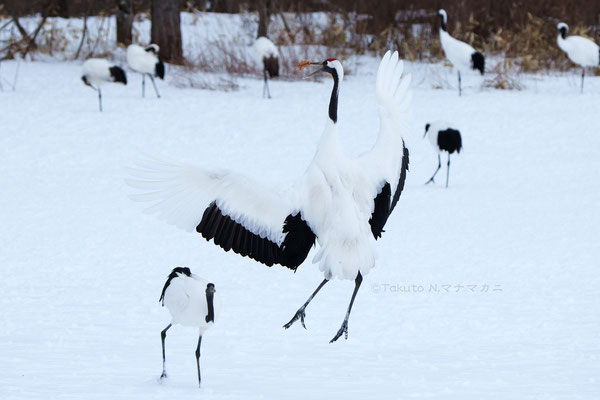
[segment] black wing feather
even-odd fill
[[[380,192],[374,200],[374,210],[369,221],[373,235],[377,239],[381,237],[381,235],[384,231],[383,229],[389,217],[393,211],[399,199],[400,195],[403,190],[409,165],[409,152],[403,143],[403,155],[399,181],[392,198],[390,182],[385,182]]]
[[[263,64],[264,70],[268,72],[270,78],[279,76],[279,66],[278,57],[273,55],[268,57],[263,57]]]
[[[235,221],[228,216],[224,215],[214,200],[204,212],[202,219],[195,229],[208,241],[212,240],[226,251],[232,250],[236,253],[253,259],[269,266],[279,264],[295,271],[300,264],[305,260],[316,239],[316,235],[312,231],[300,213],[290,214],[283,223],[282,232],[287,234],[280,247],[267,238],[263,238],[251,232],[241,224]]]

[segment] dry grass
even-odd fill
[[[231,75],[199,73],[195,67],[187,65],[182,67],[172,68],[170,70],[170,83],[176,87],[181,88],[190,88],[206,90],[216,90],[228,92],[239,90],[240,86],[235,77]]]
[[[521,73],[519,72],[519,68],[515,67],[513,61],[506,57],[503,61],[498,63],[494,68],[487,72],[487,76],[482,85],[484,87],[505,90],[523,90],[525,87],[521,79]]]

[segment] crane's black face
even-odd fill
[[[323,64],[322,71],[325,72],[326,72],[333,76],[333,75],[337,73],[336,69],[334,67],[330,66],[330,63],[335,60],[334,58],[330,58],[330,59],[323,61],[322,66]]]
[[[563,26],[563,27],[559,28],[561,29],[559,30],[562,37],[564,39],[566,38],[567,30],[567,28]]]
[[[314,65],[319,65],[322,67],[306,76],[308,77],[307,78],[321,72],[325,72],[329,74],[333,77],[334,75],[338,75],[336,69],[330,64],[337,59],[333,58],[329,58],[321,63],[317,62],[312,62],[309,64]]]
[[[425,130],[423,138],[425,138],[425,136],[426,136],[431,125],[428,122],[425,126]]]

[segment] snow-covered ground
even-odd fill
[[[323,278],[309,260],[295,274],[279,266],[269,268],[206,243],[199,235],[183,232],[142,213],[142,206],[129,200],[125,167],[144,154],[208,166],[224,166],[281,183],[302,173],[310,161],[323,128],[331,85],[329,81],[272,82],[273,100],[261,99],[262,80],[240,79],[243,89],[234,93],[180,89],[159,81],[162,98],[140,97],[141,77],[130,73],[128,86],[108,85],[103,89],[104,113],[98,113],[96,94],[80,82],[80,66],[73,63],[22,63],[16,92],[0,91],[0,244],[0,399],[284,399],[342,398],[363,399],[594,399],[600,397],[600,248],[597,237],[600,224],[599,149],[600,77],[587,77],[585,94],[579,94],[577,74],[527,80],[525,91],[479,90],[476,76],[467,77],[465,94],[459,99],[455,90],[432,90],[422,79],[429,67],[418,64],[408,66],[415,74],[412,129],[405,133],[411,160],[406,188],[379,244],[378,266],[365,278],[349,322],[349,340],[328,344],[342,321],[354,282],[337,280],[324,288],[307,310],[307,332],[298,323],[286,332],[282,327]],[[214,283],[223,300],[222,318],[205,335],[202,352],[203,388],[197,389],[194,353],[197,331],[175,326],[167,337],[168,383],[156,382],[161,371],[160,332],[170,320],[158,300],[166,275],[174,266],[186,266]],[[374,91],[376,60],[365,61],[343,83],[338,120],[347,152],[358,155],[373,143],[378,125]],[[463,134],[464,152],[453,158],[449,189],[444,188],[445,169],[440,172],[437,185],[423,185],[437,166],[436,154],[422,138],[425,123],[438,118],[451,120]],[[15,62],[2,62],[2,75],[10,79]]]

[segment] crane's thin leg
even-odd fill
[[[145,95],[145,73],[143,73],[142,76],[142,96],[144,99]]]
[[[154,87],[157,97],[158,98],[160,98],[160,95],[158,91],[157,87],[155,83],[154,77],[151,75],[148,76],[151,78],[151,81]]]
[[[581,93],[583,93],[584,81],[585,72],[585,68],[582,68],[582,73],[581,78],[582,76],[581,83]]]
[[[200,356],[200,350],[202,338],[202,334],[201,336],[200,334],[197,347],[195,354],[196,355],[197,365],[198,379],[199,387],[201,384],[201,376],[199,360]]]
[[[351,299],[350,304],[349,304],[345,318],[340,328],[337,333],[334,337],[330,342],[331,343],[335,342],[336,340],[340,338],[342,334],[345,334],[345,340],[348,336],[348,321],[351,311],[355,298],[363,279],[361,273],[359,272],[355,280],[355,287]]]
[[[446,189],[448,186],[449,177],[450,161],[450,153],[448,153],[447,170],[447,174]]]
[[[302,326],[306,329],[304,321],[305,315],[305,309],[315,296],[320,290],[328,281],[328,279],[324,279],[303,305],[298,310],[292,319],[287,323],[283,327],[287,329],[295,322],[300,319]]]
[[[99,103],[99,109],[101,113],[103,111],[102,104],[102,97],[100,88],[97,89],[98,93]]]
[[[170,324],[162,331],[161,332],[162,353],[163,361],[163,368],[162,373],[160,377],[160,379],[166,378],[167,376],[166,369],[165,348],[165,343],[166,333],[168,329],[173,325],[171,324]]]
[[[424,184],[430,184],[428,183],[434,182],[435,184],[434,178],[438,171],[440,170],[441,166],[441,158],[439,153],[438,156],[438,166],[432,177]]]
[[[269,99],[270,97],[271,99],[270,91],[268,85],[268,79],[267,72],[265,69],[263,72],[264,79],[263,94],[263,98],[265,97],[265,93]]]
[[[458,72],[458,76],[459,92],[459,96],[461,96],[461,78],[460,69]]]

